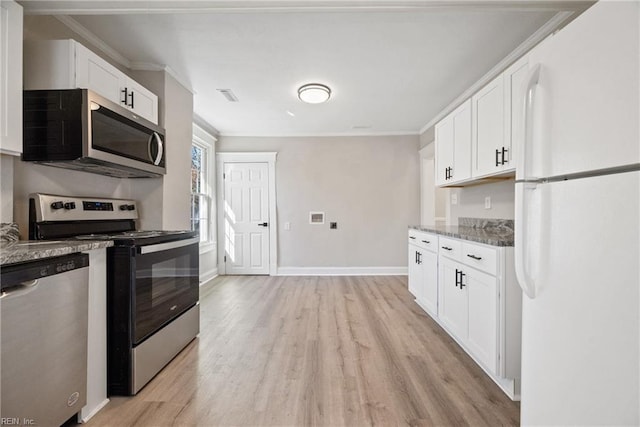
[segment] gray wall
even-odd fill
[[[407,267],[407,226],[419,222],[419,161],[418,152],[419,140],[418,136],[261,138],[251,137],[221,137],[218,143],[218,152],[278,151],[276,171],[279,253],[279,267]],[[309,225],[309,211],[324,211],[326,216],[324,225]],[[333,221],[338,223],[338,230],[330,230],[328,224]],[[291,224],[291,230],[284,230],[285,221]]]
[[[449,222],[454,225],[457,225],[459,217],[493,218],[514,219],[515,214],[514,207],[514,199],[515,195],[514,180],[503,181],[478,185],[469,187],[449,189],[450,194],[457,194],[458,198],[458,205],[449,205]],[[484,209],[485,196],[491,197],[491,209]]]

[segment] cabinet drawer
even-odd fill
[[[428,250],[434,252],[438,252],[438,236],[433,234],[420,231],[416,230],[409,230],[409,243],[417,246],[422,249]]]
[[[460,256],[462,249],[462,242],[458,240],[440,237],[438,245],[439,247],[439,253],[444,256],[457,260],[460,260]]]
[[[497,258],[496,249],[466,242],[462,244],[461,261],[468,265],[495,276],[497,271]]]

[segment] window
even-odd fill
[[[214,147],[215,139],[200,128],[194,124],[193,138],[191,152],[191,228],[195,231],[199,231],[201,244],[213,244],[215,240],[214,237],[213,210],[213,163]]]

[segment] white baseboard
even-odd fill
[[[89,413],[85,415],[85,411],[86,407],[82,409],[79,415],[78,416],[78,421],[81,423],[85,423],[97,413],[105,406],[111,401],[107,398],[93,408]]]
[[[374,276],[387,275],[392,276],[403,275],[407,276],[407,267],[279,267],[277,271],[277,276]]]
[[[201,273],[199,278],[200,284],[203,284],[214,278],[218,276],[218,269],[217,267],[205,272],[201,272]]]

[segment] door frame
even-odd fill
[[[220,275],[226,275],[226,266],[224,259],[226,252],[224,229],[224,183],[223,176],[225,163],[266,163],[268,167],[269,225],[269,275],[273,276],[277,275],[277,222],[275,168],[277,152],[218,152],[216,154],[217,222],[217,240],[218,248],[223,249],[218,251],[218,271]]]

